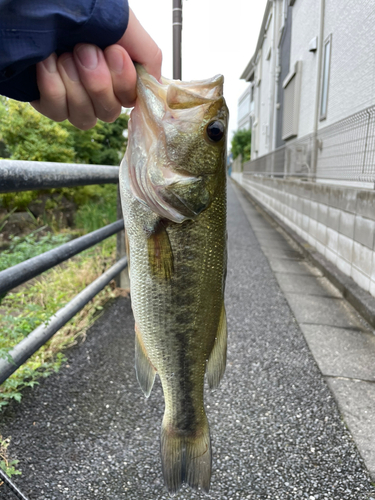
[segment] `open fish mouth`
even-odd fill
[[[208,187],[208,177],[215,174],[216,162],[212,162],[212,155],[218,153],[218,145],[208,138],[206,130],[209,123],[220,123],[225,130],[228,112],[222,95],[223,85],[223,77],[219,75],[207,80],[186,83],[162,78],[161,83],[146,72],[142,66],[137,65],[137,90],[138,98],[129,123],[129,133],[133,140],[128,146],[128,176],[126,182],[137,199],[152,209],[154,213],[173,222],[181,223],[188,219],[193,219],[210,205],[213,193]],[[200,157],[195,158],[200,151]]]

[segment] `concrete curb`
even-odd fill
[[[375,328],[375,298],[356,284],[352,278],[346,275],[301,237],[278,217],[270,211],[257,200],[240,184],[232,178],[231,179],[244,195],[256,208],[261,213],[276,223],[298,246],[306,257],[311,260],[343,295],[348,302],[352,305],[371,326]]]

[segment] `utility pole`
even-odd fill
[[[173,79],[177,79],[181,80],[181,50],[182,28],[182,0],[173,0],[173,24],[172,22],[173,30]]]

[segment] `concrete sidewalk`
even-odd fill
[[[316,292],[316,287],[330,288],[318,272],[308,265],[298,251],[283,245],[275,228],[258,214],[252,205],[229,185],[228,196],[229,263],[226,300],[229,332],[228,369],[219,389],[211,393],[207,390],[206,404],[213,444],[213,474],[211,492],[207,497],[184,487],[175,499],[256,500],[375,500],[375,489],[354,441],[343,420],[327,383],[307,344],[299,324],[306,331],[316,322],[300,290],[317,297],[314,309],[320,308],[319,317],[328,319],[318,325],[348,331],[341,322],[343,316],[350,318],[350,331],[362,332],[367,328],[331,288],[329,297]],[[16,477],[17,485],[33,500],[82,500],[169,499],[162,482],[159,452],[159,434],[164,405],[160,386],[158,382],[149,400],[145,400],[137,383],[133,367],[134,327],[129,300],[120,297],[91,328],[86,342],[69,353],[69,361],[60,373],[43,381],[39,387],[27,392],[21,404],[12,404],[1,417],[1,434],[13,437],[9,453],[20,460],[21,477]],[[341,306],[340,313],[332,324],[329,314],[334,303]],[[11,494],[2,486],[0,500],[11,500]],[[330,365],[337,370],[338,355]],[[290,262],[296,265],[297,272],[291,271]],[[327,331],[321,330],[321,337],[328,336]],[[279,286],[283,279],[285,293]],[[340,381],[332,377],[328,383]],[[301,287],[294,294],[296,283]],[[294,313],[290,308],[295,299]]]

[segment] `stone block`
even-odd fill
[[[339,232],[344,235],[352,239],[354,238],[355,216],[356,215],[343,211],[342,211],[340,215],[340,219]]]
[[[319,253],[320,252],[323,256],[325,253],[325,249],[326,249],[325,245],[324,245],[317,240],[316,239],[316,243],[315,246]]]
[[[345,274],[348,276],[351,276],[351,263],[350,263],[338,255],[337,254],[336,265],[338,268],[340,270]]]
[[[323,184],[315,183],[313,184],[312,193],[312,200],[318,203],[323,203],[321,204],[329,205],[331,204],[330,200],[331,190],[330,186],[325,185]]]
[[[303,206],[302,211],[304,215],[310,216],[311,204],[310,200],[306,199],[303,199]]]
[[[373,477],[375,474],[375,420],[373,417],[375,413],[375,384],[358,380],[348,380],[337,378],[328,378],[327,382],[334,394],[337,402],[352,435]],[[368,499],[375,498],[374,494]]]
[[[357,215],[355,219],[354,240],[362,244],[371,249],[375,248],[374,247],[375,223],[375,220],[373,220]]]
[[[318,205],[318,211],[317,218],[318,222],[319,222],[325,225],[327,224],[328,209],[327,205],[320,203]]]
[[[352,260],[353,252],[353,240],[339,233],[338,238],[338,247],[337,251],[339,255],[340,256],[349,263],[351,264]]]
[[[310,221],[308,231],[311,235],[312,237],[316,239],[317,237],[317,221],[312,219],[310,219]]]
[[[357,191],[357,214],[366,217],[375,221],[375,191]]]
[[[364,274],[360,271],[353,265],[351,269],[351,276],[356,283],[362,288],[366,291],[370,291],[370,278]]]
[[[339,230],[340,218],[341,211],[335,208],[329,206],[328,208],[327,221],[327,226],[337,231]]]
[[[323,374],[327,376],[361,379],[375,382],[375,365],[373,361],[375,354],[375,336],[370,332],[360,331],[324,325],[318,325],[302,324],[301,327],[303,333]],[[306,279],[302,275],[299,279]]]
[[[336,265],[337,257],[337,253],[331,250],[327,247],[325,247],[325,251],[324,254],[327,259],[331,262]]]
[[[323,224],[319,222],[317,222],[317,240],[324,245],[326,245],[327,237],[326,226]]]
[[[310,209],[310,213],[309,215],[312,219],[317,220],[318,220],[318,203],[314,201],[311,201]]]
[[[366,277],[370,278],[372,272],[373,256],[374,252],[360,243],[354,242],[353,245],[353,255],[352,262],[353,266],[363,273]],[[368,284],[367,291],[369,288]]]
[[[302,221],[301,226],[304,231],[309,232],[310,219],[307,215],[301,214]]]
[[[329,198],[330,200],[329,205],[334,207],[354,214],[356,211],[357,191],[352,188],[341,187],[335,186],[328,186],[329,192]]]
[[[326,231],[327,237],[326,244],[328,248],[329,249],[334,252],[337,253],[338,245],[338,236],[339,236],[338,232],[328,227],[327,227]]]

